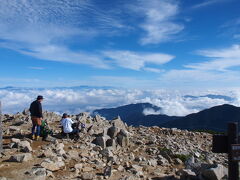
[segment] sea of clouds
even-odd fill
[[[84,111],[90,111],[101,108],[105,108],[116,107],[127,104],[147,102],[157,106],[161,107],[161,111],[155,111],[152,109],[145,109],[143,113],[146,115],[151,114],[165,114],[173,116],[183,116],[188,114],[197,112],[204,109],[218,105],[225,104],[231,104],[236,106],[240,106],[240,93],[239,89],[225,90],[202,90],[192,91],[168,90],[164,89],[154,90],[146,90],[130,89],[132,90],[113,88],[46,88],[42,89],[20,88],[0,88],[0,99],[2,103],[2,109],[3,113],[13,113],[22,112],[23,109],[28,108],[30,103],[35,99],[37,95],[44,95],[43,108],[46,110],[61,113],[65,112],[73,114],[77,114]]]

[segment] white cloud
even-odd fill
[[[128,19],[123,19],[122,16],[127,15],[131,15],[130,19],[133,18],[135,23],[140,18],[144,17],[144,22],[138,25],[147,33],[141,40],[142,44],[157,43],[172,39],[172,35],[181,31],[183,27],[173,22],[173,18],[178,14],[178,5],[176,2],[167,0],[160,1],[154,0],[150,2],[141,0],[131,4],[131,12],[128,12],[129,8],[126,8],[129,3],[124,3],[119,7],[113,7],[113,9],[107,9],[91,1],[74,0],[70,1],[60,0],[51,0],[50,2],[45,0],[36,1],[32,0],[14,0],[10,1],[3,1],[0,5],[0,47],[10,49],[18,52],[27,55],[43,60],[80,64],[84,64],[99,68],[111,68],[111,63],[121,67],[136,70],[143,70],[160,73],[159,69],[147,67],[147,64],[161,65],[169,61],[174,58],[173,56],[159,53],[146,53],[126,51],[104,51],[98,50],[90,52],[78,49],[71,49],[73,39],[79,44],[83,44],[90,39],[98,35],[109,36],[116,34],[118,35],[136,27],[128,27]],[[106,61],[105,58],[113,59],[113,62]]]
[[[206,57],[219,58],[239,58],[240,56],[240,45],[236,44],[228,48],[208,50],[202,50],[198,51],[198,54]]]
[[[213,49],[201,50],[197,51],[197,54],[206,58],[207,60],[202,62],[189,64],[184,65],[185,69],[173,69],[169,70],[162,74],[159,78],[159,83],[166,87],[172,87],[185,88],[214,87],[237,87],[239,83],[240,79],[240,75],[239,71],[235,69],[230,68],[235,68],[240,66],[240,45],[232,45],[231,47],[219,49]]]
[[[174,56],[166,54],[156,53],[140,53],[128,51],[106,51],[102,53],[105,57],[110,59],[114,61],[118,66],[130,69],[136,70],[140,70],[147,67],[145,66],[148,64],[162,65],[170,61],[174,58]],[[156,69],[150,69],[148,68],[144,70],[151,70],[156,72]]]
[[[73,89],[69,88],[63,89],[29,89],[19,88],[17,89],[0,89],[0,98],[2,102],[4,113],[14,113],[28,107],[31,102],[40,94],[45,97],[43,104],[43,109],[63,113],[61,112],[78,113],[88,110],[92,110],[105,107],[116,107],[122,105],[133,103],[148,102],[153,104],[162,108],[160,112],[147,111],[144,113],[155,114],[159,113],[163,114],[180,116],[199,111],[206,108],[227,103],[239,106],[240,104],[240,93],[239,89],[223,90],[182,91],[158,89],[159,90],[140,90],[136,89],[131,90],[121,89]],[[231,97],[233,100],[230,101],[219,98],[199,97],[208,94],[223,95]],[[186,98],[185,95],[190,95],[197,96],[197,98]]]
[[[123,20],[119,14],[124,15],[123,11],[116,11],[103,8],[91,1],[74,0],[70,1],[60,0],[51,0],[50,2],[45,0],[36,1],[32,0],[13,0],[11,1],[3,1],[0,5],[0,40],[0,47],[7,48],[18,52],[27,55],[43,60],[80,64],[84,64],[99,68],[111,68],[110,64],[114,64],[128,69],[141,70],[145,70],[155,72],[160,72],[156,69],[146,67],[146,63],[153,64],[163,64],[174,58],[170,55],[157,53],[140,53],[128,51],[105,51],[103,52],[98,50],[90,52],[77,49],[71,49],[72,45],[71,43],[73,38],[79,44],[84,43],[88,40],[98,35],[108,36],[120,29],[122,34],[128,27],[125,19]],[[157,41],[162,41],[163,37],[156,37],[156,35],[150,35],[151,31],[146,29],[150,26],[156,29],[157,34],[169,39],[169,35],[173,34],[178,25],[171,22],[171,18],[177,13],[178,5],[168,1],[157,1],[153,0],[153,4],[142,1],[139,3],[143,6],[139,9],[144,13],[146,20],[141,26],[146,30],[148,34],[145,38],[146,43],[153,38]],[[136,20],[140,15],[132,15]],[[113,62],[106,61],[105,58],[110,58]],[[156,9],[155,5],[159,5],[160,9]],[[124,9],[125,5],[121,5],[120,9]],[[157,32],[162,30],[162,34]]]
[[[146,115],[157,115],[161,114],[161,111],[160,110],[156,111],[152,108],[146,108],[143,110],[143,114]]]
[[[156,73],[160,73],[165,71],[163,69],[153,68],[147,67],[143,69],[146,71],[152,72]]]
[[[28,67],[29,69],[40,70],[44,70],[46,68],[42,67]]]
[[[132,8],[135,12],[139,14],[143,14],[144,22],[139,26],[146,32],[145,36],[141,38],[141,44],[145,45],[146,44],[156,44],[164,42],[171,40],[175,38],[174,36],[180,32],[184,29],[184,26],[180,24],[174,22],[174,19],[177,15],[179,11],[179,6],[177,2],[178,1],[164,0],[160,1],[156,0],[148,1],[140,0],[138,5]]]
[[[101,60],[101,56],[94,55],[84,52],[75,52],[71,51],[64,47],[50,45],[48,46],[40,47],[32,49],[34,51],[30,51],[18,50],[22,53],[28,55],[30,55],[37,58],[45,60],[49,60],[61,62],[66,62],[78,64],[85,64],[90,65],[94,67],[103,68],[109,68],[109,66],[105,63],[104,62],[102,58]]]
[[[221,29],[221,36],[229,38],[229,37],[234,39],[237,40],[240,38],[240,17],[238,17],[226,22],[221,26],[220,25]]]
[[[211,50],[202,50],[198,51],[198,54],[205,57],[211,58],[214,60],[211,60],[204,62],[187,65],[185,67],[194,69],[203,70],[216,70],[223,71],[229,68],[233,67],[240,66],[240,45],[234,45],[228,48]]]
[[[200,69],[200,70],[196,69],[192,69],[178,70],[174,69],[176,70],[171,70],[165,73],[161,76],[159,78],[159,83],[163,85],[164,86],[170,87],[174,87],[179,89],[190,88],[201,88],[199,87],[206,88],[211,88],[216,87],[214,88],[231,87],[237,87],[240,80],[240,74],[239,72],[231,71],[215,72],[217,71],[208,71]]]
[[[232,1],[230,0],[206,0],[202,2],[191,7],[192,9],[196,9],[205,7],[219,3],[222,3]]]
[[[97,54],[93,55],[89,53],[71,49],[69,44],[74,37],[79,43],[83,43],[90,38],[102,33],[110,35],[114,31],[117,29],[126,28],[121,23],[119,18],[112,13],[109,16],[108,11],[100,9],[90,1],[74,0],[70,1],[60,0],[51,0],[50,2],[45,0],[36,1],[32,0],[14,0],[10,1],[4,1],[0,3],[0,39],[2,40],[0,43],[0,47],[12,49],[21,53],[45,60],[57,61],[81,64],[86,64],[101,68],[106,68],[107,66]],[[109,33],[105,33],[106,30]]]

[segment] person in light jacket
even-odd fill
[[[78,135],[79,133],[79,129],[78,127],[74,128],[73,127],[74,123],[70,117],[69,119],[69,115],[68,117],[67,113],[64,113],[62,117],[61,123],[63,130],[63,131],[65,134],[69,134]]]

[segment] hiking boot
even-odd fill
[[[40,138],[40,136],[37,136],[36,138],[37,142]]]
[[[35,135],[32,135],[32,140],[36,139],[35,138]]]

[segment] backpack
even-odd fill
[[[49,136],[47,135],[52,135],[53,133],[53,131],[49,129],[49,127],[46,121],[44,120],[42,120],[42,123],[40,127],[40,136],[43,137],[43,141],[44,140]]]

